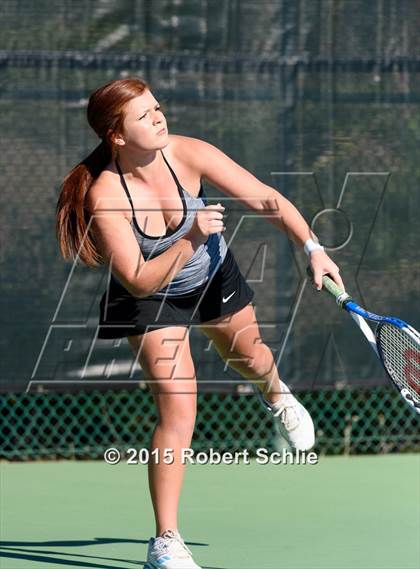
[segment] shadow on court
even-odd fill
[[[147,561],[143,560],[133,560],[121,558],[106,557],[95,555],[76,554],[40,549],[30,549],[41,547],[63,547],[67,548],[97,545],[103,544],[105,545],[126,543],[148,545],[148,539],[99,538],[95,538],[91,540],[67,540],[39,541],[4,541],[0,542],[0,559],[5,558],[17,560],[23,560],[45,564],[52,564],[101,569],[122,569],[122,565],[111,565],[102,563],[100,561],[130,564],[134,566],[144,567]],[[209,544],[197,542],[185,542],[190,546],[196,546],[207,547]],[[220,567],[203,566],[203,569],[224,569]],[[83,560],[68,559],[75,556]],[[60,558],[65,556],[65,560]]]

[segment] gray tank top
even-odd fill
[[[131,225],[143,256],[146,261],[158,256],[170,247],[191,229],[194,219],[196,210],[205,207],[208,200],[201,183],[199,194],[197,198],[190,195],[187,191],[183,189],[177,177],[161,151],[164,160],[168,167],[175,182],[182,201],[183,211],[183,216],[178,226],[173,230],[168,228],[164,236],[149,236],[141,230],[137,222],[133,202],[125,180],[117,160],[116,163],[117,169],[132,210],[132,216]],[[223,262],[227,251],[227,244],[221,232],[210,235],[206,243],[200,245],[193,255],[179,271],[169,284],[155,292],[153,296],[175,296],[188,293],[198,288],[206,282],[218,269]]]

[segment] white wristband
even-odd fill
[[[308,257],[313,251],[320,250],[324,250],[324,247],[322,246],[318,243],[311,239],[309,239],[305,242],[304,247],[304,251]]]

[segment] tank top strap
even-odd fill
[[[132,199],[129,191],[126,182],[119,165],[118,161],[116,159],[115,163],[120,177],[121,182],[126,194],[130,204],[132,210],[133,216],[134,219],[135,217],[135,211]]]
[[[178,188],[181,190],[183,189],[176,175],[166,158],[162,151],[162,150],[160,151],[165,162],[168,167],[175,182]]]

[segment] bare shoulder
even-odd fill
[[[188,136],[171,134],[169,137],[171,145],[174,151],[186,151],[190,150],[193,151],[200,147],[205,147],[203,146],[209,145],[206,141],[193,137]]]
[[[192,137],[179,135],[170,135],[169,137],[170,143],[167,148],[172,155],[176,160],[181,162],[197,171],[198,173],[202,174],[207,160],[211,160],[213,152],[217,152],[217,148],[204,140]]]
[[[113,165],[108,165],[90,187],[85,197],[85,206],[91,214],[99,211],[115,209],[120,214],[130,220],[130,212],[126,211],[127,207],[127,197],[121,185],[118,173]]]
[[[259,180],[250,172],[234,160],[227,154],[212,144],[200,139],[187,137],[173,137],[173,150],[174,155],[180,162],[187,161],[190,169],[197,175],[205,180],[228,196],[239,200],[246,206],[252,209],[261,209],[262,200],[255,202],[255,195],[263,195],[265,201],[265,196],[272,195],[274,190]]]

